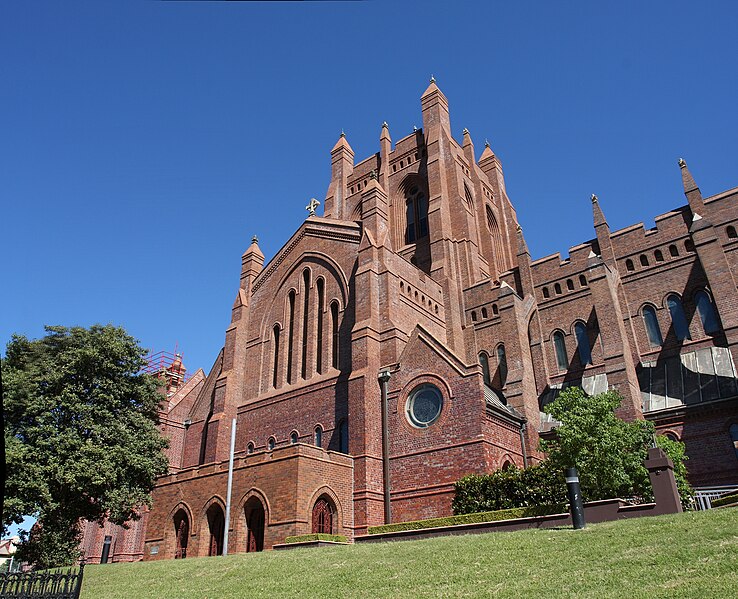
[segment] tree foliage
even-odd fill
[[[647,456],[647,448],[653,444],[655,430],[652,423],[642,420],[626,422],[614,415],[623,398],[615,391],[609,391],[595,396],[587,396],[580,388],[570,387],[563,391],[556,400],[546,406],[546,411],[562,423],[551,440],[541,440],[540,447],[548,456],[543,462],[524,469],[513,468],[488,474],[466,476],[456,483],[453,504],[454,514],[461,514],[566,502],[566,488],[563,476],[564,469],[573,466],[577,468],[584,498],[589,501],[619,497],[651,500],[653,496],[648,472],[643,464]],[[656,436],[656,442],[674,463],[674,473],[683,506],[689,506],[693,491],[687,480],[686,457],[683,443],[673,441],[663,436]]]
[[[156,379],[140,373],[146,352],[122,328],[96,325],[89,328],[46,327],[46,337],[30,341],[22,336],[14,336],[8,346],[3,365],[5,436],[7,459],[6,497],[3,515],[3,525],[21,521],[24,515],[33,515],[39,521],[19,550],[19,557],[28,559],[40,567],[66,565],[74,560],[80,535],[80,519],[102,522],[106,517],[116,525],[137,518],[137,507],[150,504],[150,494],[156,477],[166,473],[168,465],[163,449],[167,444],[156,427],[158,403],[162,400]]]
[[[614,390],[588,397],[579,387],[570,387],[561,392],[558,397],[543,409],[562,423],[551,440],[541,440],[540,447],[547,455],[547,460],[554,469],[561,470],[573,466],[577,468],[584,498],[589,501],[618,497],[640,497],[646,499],[652,498],[652,490],[648,473],[643,464],[647,456],[647,450],[656,437],[653,423],[643,420],[625,421],[614,415],[622,400],[622,396]],[[659,436],[656,440],[674,462],[674,473],[683,502],[688,502],[692,492],[686,478],[684,444]]]

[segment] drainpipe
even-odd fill
[[[236,431],[236,418],[232,418],[232,424],[230,445],[229,464],[227,486],[226,508],[225,519],[225,526],[223,544],[223,556],[228,555],[229,532],[231,504],[232,486],[234,459],[234,455]]]
[[[382,446],[383,468],[384,498],[384,516],[385,524],[391,523],[391,507],[390,484],[389,445],[389,439],[388,422],[389,418],[388,407],[388,385],[391,375],[390,370],[381,370],[378,377],[381,387],[382,417]]]
[[[522,421],[520,425],[519,432],[520,436],[521,448],[524,468],[527,468],[528,465],[528,461],[525,440],[525,427],[526,421]]]

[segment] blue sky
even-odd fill
[[[312,196],[323,199],[329,182],[331,148],[343,128],[359,160],[378,150],[379,127],[385,119],[395,140],[421,125],[420,97],[432,73],[449,100],[453,132],[460,140],[463,127],[470,129],[479,156],[487,137],[504,165],[507,187],[535,259],[593,238],[589,196],[596,192],[613,229],[644,221],[684,203],[676,158],[684,156],[705,196],[738,186],[738,3],[732,2],[400,2],[224,3],[192,2],[3,2],[0,6],[0,237],[2,244],[0,344],[4,347],[13,331],[38,338],[44,324],[81,325],[110,322],[122,325],[148,348],[183,351],[187,366],[209,368],[222,344],[239,278],[240,256],[256,233],[269,260],[307,216],[304,207]]]

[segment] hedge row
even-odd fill
[[[485,523],[498,521],[555,514],[564,512],[567,507],[563,504],[532,506],[459,515],[446,517],[369,527],[368,534],[381,534],[393,532],[441,527],[465,524]]]
[[[307,534],[295,536],[287,536],[284,542],[289,544],[293,543],[297,543],[317,541],[324,541],[342,543],[347,543],[347,538],[343,535],[336,535],[321,533],[314,533],[310,534]]]
[[[728,495],[723,496],[718,499],[711,501],[711,507],[719,507],[732,504],[734,503],[738,503],[738,492],[735,492]]]

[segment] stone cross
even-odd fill
[[[315,211],[320,204],[320,202],[314,198],[312,198],[310,202],[305,208],[309,213],[309,216],[313,216],[315,215]]]

